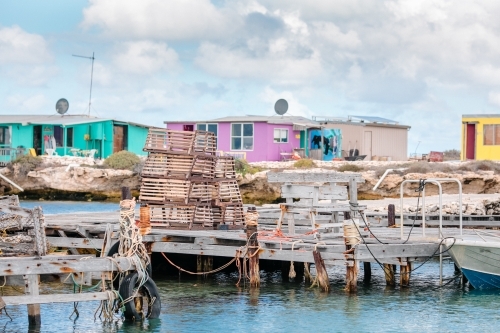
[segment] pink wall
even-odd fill
[[[281,152],[291,153],[294,148],[300,148],[300,139],[295,137],[301,133],[298,131],[293,131],[293,125],[270,124],[263,122],[254,122],[254,149],[250,151],[246,151],[246,157],[248,162],[273,161],[277,161],[281,160]],[[218,145],[217,149],[223,151],[231,151],[230,147],[231,143],[231,123],[228,122],[218,123]],[[288,143],[276,143],[273,141],[275,128],[284,129],[288,129]],[[195,125],[195,123],[189,122],[184,123],[175,123],[167,124],[167,128],[173,130],[183,130],[183,125]]]

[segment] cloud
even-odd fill
[[[87,29],[94,27],[100,27],[108,37],[117,38],[159,39],[176,40],[204,38],[211,38],[219,36],[226,29],[230,28],[229,24],[230,18],[226,16],[208,0],[172,0],[166,1],[144,0],[91,0],[89,6],[84,9],[82,26]]]
[[[35,114],[42,110],[47,109],[49,103],[45,96],[42,94],[29,95],[29,96],[21,94],[17,94],[6,97],[6,103],[9,108],[9,112],[15,111],[24,112],[22,113],[28,112],[32,114]],[[54,111],[55,113],[55,106]]]
[[[120,71],[127,73],[146,75],[163,70],[171,70],[177,68],[179,65],[178,60],[179,58],[177,52],[170,48],[169,49],[166,43],[161,42],[141,41],[135,42],[127,42],[119,44],[116,49],[114,57],[114,61]]]
[[[41,35],[27,33],[18,26],[8,27],[0,28],[0,66],[4,66],[12,64],[42,64],[53,60],[47,43]]]

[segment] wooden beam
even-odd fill
[[[360,175],[362,174],[348,173],[333,172],[327,173],[304,173],[292,172],[288,173],[272,172],[268,172],[267,175],[268,182],[287,183],[315,183],[319,182],[328,183],[347,183],[351,177],[355,178],[356,182],[360,183],[364,183],[364,178]]]
[[[105,300],[109,299],[109,294],[105,292],[96,292],[92,293],[87,293],[65,294],[53,294],[35,295],[13,296],[4,296],[2,297],[6,305],[17,305],[34,304],[57,303],[75,302],[92,301]]]
[[[13,261],[12,258],[0,258],[0,274],[7,276],[22,275],[45,274],[65,274],[75,272],[89,272],[112,271],[118,270],[117,265],[124,271],[130,270],[134,269],[134,265],[126,258],[113,258],[113,260],[106,258],[100,258],[80,256],[59,256],[52,256],[48,255],[39,259],[31,257],[27,258],[17,258]]]
[[[356,245],[355,258],[356,260],[365,261],[369,261],[373,260],[373,256],[378,259],[386,258],[411,257],[427,257],[433,255],[439,245],[432,243],[421,243],[419,244],[368,244],[370,245],[360,244]]]

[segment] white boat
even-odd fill
[[[448,252],[457,266],[460,268],[463,274],[474,288],[479,289],[493,289],[500,288],[500,235],[493,232],[476,231],[476,235],[467,235],[457,236],[456,239],[446,239],[444,244],[448,247],[451,247]]]

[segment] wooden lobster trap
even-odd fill
[[[235,166],[235,161],[233,156],[219,156],[216,161],[215,170],[215,178],[230,179],[235,179],[236,177]]]
[[[139,199],[141,203],[150,204],[166,204],[170,203],[189,204],[209,204],[212,199],[213,184],[208,182],[173,179],[166,179],[144,178],[143,177],[141,185]]]
[[[214,133],[203,131],[179,131],[163,129],[150,129],[143,150],[150,152],[164,152],[190,154],[198,154],[215,155],[216,147],[216,139]]]
[[[238,184],[236,180],[221,180],[216,182],[215,183],[213,197],[217,206],[220,203],[237,203],[242,204],[242,199],[240,191]]]
[[[150,205],[150,216],[151,226],[178,229],[192,229],[213,228],[213,221],[212,208],[209,206],[181,205]]]
[[[215,171],[215,160],[213,157],[197,155],[186,155],[163,153],[150,153],[145,162],[142,172],[142,177],[151,178],[175,178],[188,179],[192,177],[197,177],[209,179],[213,179]]]
[[[216,206],[212,206],[213,220],[216,225],[236,225],[243,226],[245,222],[245,218],[244,209],[242,204],[226,203],[228,204],[224,204]]]

